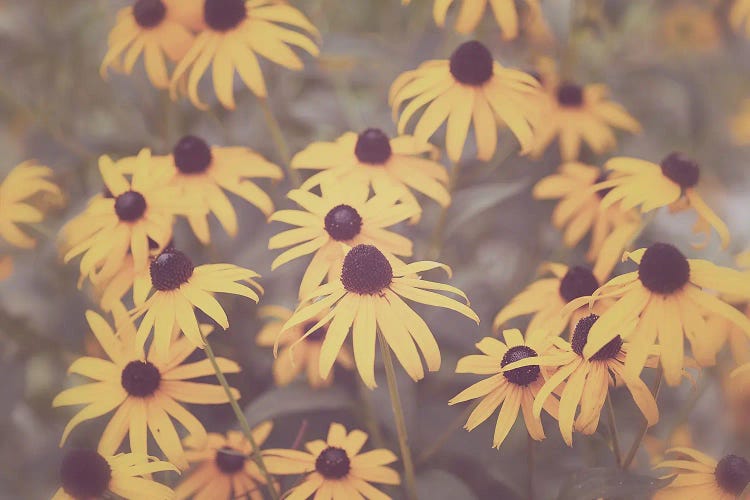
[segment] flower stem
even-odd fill
[[[428,260],[437,259],[439,256],[446,224],[448,211],[451,205],[450,204],[441,208],[440,215],[431,235],[430,242],[426,256]],[[462,163],[458,162],[451,165],[447,187],[448,192],[452,195],[456,185]]]
[[[293,187],[296,188],[300,186],[300,180],[298,172],[291,168],[291,156],[289,148],[282,131],[279,123],[272,111],[267,98],[260,98],[259,100],[271,136],[283,165],[282,165]]]
[[[252,434],[251,428],[244,414],[232,392],[225,376],[219,366],[212,348],[205,336],[201,331],[201,336],[205,346],[205,350],[219,382],[223,388],[229,400],[231,406],[239,423],[243,434],[250,443],[252,447],[252,452],[251,457],[255,462],[266,481],[266,485],[272,500],[279,500],[279,494],[275,487],[273,479],[265,466],[261,452]]]
[[[648,427],[648,423],[644,416],[643,423],[635,440],[622,464],[622,469],[627,470],[632,463],[643,439],[647,433]],[[663,378],[663,371],[661,368],[657,373],[657,375],[652,392],[655,400],[658,396]]]
[[[528,473],[527,482],[528,480],[527,489],[527,496],[528,500],[534,500],[534,481],[535,459],[535,445],[534,440],[531,435],[527,435],[527,465]]]
[[[607,408],[608,426],[611,438],[613,453],[618,467],[621,467],[622,463],[621,452],[621,448],[619,440],[613,403],[612,404],[611,396],[608,391],[606,402]]]
[[[408,438],[403,409],[398,390],[394,365],[390,349],[383,335],[379,332],[378,334],[386,375],[389,392],[393,410],[402,460],[404,468],[405,482],[407,497],[410,500],[417,500],[415,472],[410,449],[408,443]]]

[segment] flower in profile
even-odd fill
[[[534,146],[534,156],[541,156],[555,138],[559,136],[560,153],[564,161],[572,161],[578,159],[582,142],[586,143],[594,153],[601,154],[615,148],[617,143],[613,128],[635,133],[640,132],[641,126],[621,105],[609,99],[609,91],[605,85],[597,84],[580,85],[570,82],[563,82],[556,85],[545,85],[546,91],[543,119],[539,121],[536,130],[536,140]]]
[[[671,469],[663,478],[673,478],[669,484],[655,493],[653,500],[673,500],[689,498],[702,498],[720,500],[734,500],[739,498],[750,481],[750,463],[743,457],[732,454],[727,455],[718,461],[710,456],[692,448],[684,447],[669,448],[666,453],[672,456],[656,465],[655,469]]]
[[[395,269],[381,251],[373,245],[360,244],[349,250],[344,260],[340,279],[321,286],[302,300],[298,308],[285,324],[275,346],[275,351],[287,331],[298,325],[304,324],[325,310],[331,309],[323,318],[306,330],[304,336],[291,345],[291,349],[322,327],[327,326],[326,336],[321,347],[319,370],[321,378],[326,379],[351,328],[356,366],[366,386],[372,388],[376,386],[374,372],[376,331],[378,327],[384,339],[411,378],[416,381],[424,378],[424,370],[419,351],[423,354],[429,372],[438,370],[441,363],[439,347],[427,324],[402,298],[419,303],[455,310],[479,324],[479,318],[469,306],[433,291],[438,290],[458,295],[468,302],[464,293],[453,286],[422,279],[416,274],[440,267],[450,274],[450,269],[445,265],[428,261],[415,262]]]
[[[746,35],[746,36],[750,36],[750,0],[735,0],[730,12],[729,17],[730,24],[732,25],[733,29]]]
[[[502,331],[506,343],[491,337],[484,337],[476,346],[482,353],[463,357],[458,362],[455,373],[469,373],[492,376],[480,381],[467,388],[449,401],[450,405],[481,398],[481,401],[471,413],[464,428],[470,431],[486,420],[500,407],[493,438],[493,447],[499,448],[517,419],[519,410],[522,412],[527,431],[534,440],[541,440],[545,438],[541,420],[533,417],[532,408],[536,397],[546,378],[538,364],[531,364],[507,371],[506,366],[519,361],[527,359],[531,363],[555,349],[550,338],[525,341],[520,331],[516,329]],[[558,417],[558,400],[549,393],[543,402],[545,410],[554,418]]]
[[[367,434],[359,430],[353,430],[348,433],[343,425],[332,422],[326,440],[315,440],[305,444],[306,451],[287,449],[270,449],[264,451],[264,461],[271,474],[282,475],[290,475],[305,474],[304,479],[283,497],[287,500],[304,500],[313,496],[335,500],[344,500],[358,498],[382,499],[388,497],[369,483],[396,485],[400,483],[399,474],[386,465],[396,462],[397,458],[389,449],[378,449],[360,453],[368,438]]]
[[[741,103],[737,112],[732,118],[729,125],[733,143],[737,145],[745,145],[750,144],[750,99],[744,99]],[[748,1],[748,5],[750,6],[750,1]]]
[[[532,283],[516,296],[498,312],[493,322],[493,331],[498,332],[510,319],[522,316],[532,315],[527,330],[527,337],[532,338],[538,335],[545,336],[558,336],[568,327],[573,328],[578,320],[589,313],[587,308],[582,304],[574,310],[563,310],[566,304],[577,299],[592,295],[606,275],[595,275],[590,268],[583,266],[570,267],[557,263],[544,263],[540,269],[540,274],[544,275],[548,273],[553,276],[540,279]],[[605,303],[596,310],[605,308]]]
[[[707,241],[712,228],[716,231],[724,248],[728,246],[730,239],[729,231],[726,225],[705,202],[696,189],[700,176],[700,169],[697,163],[682,153],[674,152],[663,159],[660,164],[634,158],[624,157],[612,158],[603,167],[611,172],[607,179],[596,184],[593,189],[607,191],[602,200],[602,209],[606,208],[619,201],[624,209],[629,209],[640,205],[641,212],[645,213],[658,208],[666,206],[674,212],[692,208],[698,213],[698,218],[693,228],[693,233],[706,235]]]
[[[688,259],[674,246],[661,242],[625,255],[638,265],[638,270],[615,277],[603,285],[590,297],[584,297],[570,303],[566,309],[615,297],[616,302],[606,310],[591,328],[583,353],[588,360],[619,335],[630,342],[625,366],[626,378],[635,379],[645,364],[652,346],[657,343],[661,346],[660,362],[668,385],[676,385],[680,382],[684,361],[684,338],[690,342],[693,355],[700,365],[707,365],[706,357],[712,356],[712,349],[706,346],[706,339],[712,335],[704,318],[710,313],[723,317],[750,336],[750,319],[715,295],[704,290],[709,289],[718,293],[750,297],[750,283],[744,274],[732,269],[718,266],[706,260]]]
[[[86,449],[74,449],[67,452],[62,461],[60,472],[61,486],[53,496],[51,500],[83,500],[106,497],[110,493],[127,500],[140,500],[146,498],[154,500],[168,500],[174,497],[174,491],[167,486],[141,476],[149,475],[154,472],[171,471],[179,471],[171,463],[160,461],[153,461],[146,454],[132,453],[112,455],[99,453]]]
[[[559,167],[558,172],[542,179],[534,186],[533,195],[536,199],[555,199],[559,200],[552,214],[552,224],[563,231],[563,243],[568,247],[575,247],[590,232],[591,240],[586,257],[588,261],[595,262],[593,272],[595,276],[608,276],[619,262],[626,247],[640,229],[641,217],[636,210],[623,210],[618,203],[605,209],[601,209],[602,198],[607,192],[599,191],[591,193],[591,186],[604,179],[606,174],[599,168],[578,162],[566,162]]]
[[[343,260],[349,248],[361,244],[374,244],[394,266],[402,263],[396,256],[412,256],[413,244],[408,238],[386,229],[419,213],[419,206],[407,203],[397,203],[395,197],[384,194],[377,194],[368,200],[369,188],[365,185],[349,185],[335,186],[326,184],[321,187],[322,197],[303,190],[291,190],[287,196],[305,210],[279,210],[270,217],[269,221],[278,221],[298,226],[273,236],[269,242],[269,249],[291,247],[275,258],[271,266],[273,270],[297,258],[314,253],[303,277],[299,289],[299,298],[307,296],[327,278],[330,282],[340,276]]]
[[[497,144],[497,128],[503,124],[508,126],[519,142],[522,154],[530,151],[534,141],[532,126],[539,118],[538,98],[540,85],[534,77],[521,71],[505,68],[495,61],[487,47],[477,41],[470,41],[462,44],[454,51],[449,60],[434,60],[425,62],[416,69],[401,74],[393,83],[389,92],[389,100],[395,119],[398,115],[402,105],[409,101],[398,117],[398,132],[402,134],[413,116],[418,110],[427,105],[414,130],[416,140],[426,142],[446,120],[446,149],[449,157],[454,163],[459,161],[462,155],[469,129],[472,123],[477,147],[477,158],[486,162],[494,156]]]
[[[330,311],[323,311],[307,322],[296,326],[286,332],[280,341],[280,351],[273,364],[273,374],[275,383],[280,386],[284,386],[296,379],[299,374],[305,371],[309,385],[316,389],[330,386],[333,382],[333,371],[326,379],[320,378],[319,369],[322,346],[327,334],[328,326],[323,326],[314,331],[295,346],[293,359],[290,346],[302,338],[307,331]],[[294,311],[278,306],[266,306],[259,309],[260,317],[271,319],[263,327],[256,337],[257,344],[266,347],[273,347],[284,324],[292,315]],[[354,369],[354,361],[351,349],[343,345],[336,358],[336,363],[347,369]]]
[[[615,385],[616,380],[622,380],[645,418],[648,426],[652,426],[658,422],[659,414],[657,404],[650,390],[639,376],[631,376],[624,371],[624,363],[631,346],[618,334],[589,358],[582,356],[590,331],[599,318],[595,313],[578,320],[570,344],[557,337],[554,342],[560,351],[539,362],[555,370],[538,392],[538,399],[534,401],[534,413],[537,419],[548,397],[556,390],[560,395],[559,425],[562,436],[568,446],[572,446],[573,429],[585,435],[593,434],[597,429],[601,413],[610,387]],[[652,348],[649,352],[652,365],[656,365],[655,358],[657,351]]]
[[[130,6],[122,9],[118,12],[116,24],[109,35],[107,52],[100,67],[101,76],[106,79],[110,67],[130,75],[139,57],[143,53],[144,65],[149,79],[156,88],[167,89],[170,81],[166,59],[176,63],[185,55],[192,44],[194,37],[190,30],[180,22],[175,12],[185,8],[180,4],[194,4],[194,0],[137,0]]]
[[[165,356],[171,351],[170,347],[176,326],[194,347],[203,347],[204,343],[194,309],[198,308],[226,330],[229,326],[228,318],[223,308],[214,297],[213,293],[225,293],[243,296],[257,303],[259,299],[258,293],[248,286],[240,282],[246,282],[262,291],[259,285],[254,281],[259,275],[253,271],[231,264],[208,264],[195,267],[188,255],[170,246],[151,262],[149,272],[154,293],[141,305],[136,307],[133,311],[136,317],[143,316],[138,328],[135,342],[139,348],[143,348],[153,328],[154,332],[153,344],[159,356]]]
[[[319,32],[301,12],[290,5],[272,0],[205,0],[203,12],[205,27],[196,37],[192,45],[175,69],[169,89],[174,97],[180,83],[187,79],[187,93],[192,103],[201,110],[208,108],[198,96],[198,83],[211,64],[215,95],[225,108],[235,109],[233,85],[235,70],[248,88],[258,97],[265,98],[267,94],[266,84],[258,61],[258,55],[289,69],[301,70],[304,64],[289,46],[299,47],[315,57],[320,51],[308,34],[319,38]],[[295,27],[298,31],[283,27],[279,24]]]
[[[461,5],[455,25],[455,30],[460,33],[467,34],[475,30],[482,18],[487,7],[488,1],[496,21],[502,32],[502,39],[509,40],[516,38],[519,32],[519,18],[515,0],[459,0]],[[455,0],[435,0],[433,15],[435,22],[441,28],[445,26],[448,11]],[[541,10],[538,0],[525,0],[528,9],[532,11],[534,16],[541,15]],[[402,0],[402,4],[407,5],[412,0]]]
[[[292,157],[291,168],[321,170],[303,183],[302,189],[308,190],[318,185],[335,184],[371,187],[374,193],[380,195],[395,195],[403,201],[420,206],[412,191],[416,191],[434,200],[444,207],[450,205],[450,195],[446,188],[448,177],[444,166],[435,160],[438,154],[437,148],[426,141],[419,141],[415,137],[406,135],[390,138],[380,129],[369,128],[358,135],[348,131],[333,142],[319,142],[313,143]],[[425,153],[431,158],[424,158]],[[418,216],[411,220],[418,221]]]
[[[684,3],[676,3],[667,10],[662,17],[661,30],[662,37],[668,47],[694,56],[698,53],[712,52],[721,44],[721,29],[715,14],[710,6]]]
[[[177,420],[197,442],[206,442],[206,431],[201,422],[180,404],[223,404],[229,402],[224,389],[219,385],[191,382],[190,379],[212,375],[214,371],[208,359],[190,363],[183,363],[196,349],[186,338],[176,339],[167,355],[162,356],[152,346],[147,355],[135,343],[135,327],[129,320],[119,321],[117,335],[104,318],[90,310],[85,315],[90,327],[109,360],[87,356],[77,359],[67,371],[95,380],[90,383],[64,390],[52,402],[53,407],[85,405],[66,425],[60,444],[64,444],[72,430],[82,422],[99,417],[114,411],[99,441],[98,452],[104,455],[115,454],[128,434],[131,452],[147,456],[148,430],[169,461],[181,469],[187,468],[184,450],[172,420]],[[235,373],[241,371],[237,363],[220,357],[217,362],[224,373]],[[235,399],[240,394],[233,389]]]
[[[255,463],[250,457],[254,450],[250,442],[239,431],[230,431],[225,435],[209,433],[206,442],[198,443],[189,435],[184,441],[187,459],[194,468],[175,488],[175,500],[184,500],[190,498],[220,500],[230,500],[240,498],[249,498],[253,500],[263,500],[263,495],[260,490],[261,485],[265,485],[266,481]],[[272,421],[265,421],[251,430],[255,442],[259,447],[265,442],[273,427]]]

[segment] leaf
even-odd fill
[[[474,219],[480,214],[515,195],[528,186],[530,181],[523,180],[514,182],[502,182],[489,185],[475,186],[461,190],[455,194],[451,208],[453,214],[446,228],[445,234],[446,238],[453,234],[468,222]]]
[[[459,499],[472,500],[477,498],[475,494],[469,488],[459,477],[444,471],[436,469],[431,469],[417,477],[417,489],[419,498],[444,499]]]
[[[341,387],[332,387],[325,390],[314,390],[302,384],[278,388],[263,393],[245,408],[245,415],[252,426],[265,420],[284,415],[339,409],[348,406],[350,402],[350,397]]]
[[[585,500],[601,498],[613,498],[642,499],[650,498],[655,491],[662,488],[671,482],[671,478],[661,479],[650,476],[630,473],[617,468],[590,468],[576,471],[560,490],[557,500]]]

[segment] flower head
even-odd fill
[[[692,448],[683,447],[671,448],[666,453],[673,456],[656,465],[655,469],[670,469],[670,473],[665,474],[664,478],[673,478],[670,483],[654,495],[654,500],[666,500],[674,498],[709,498],[719,500],[733,500],[739,498],[750,481],[750,463],[743,457],[732,454],[727,455],[718,461],[710,456]]]

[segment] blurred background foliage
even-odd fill
[[[102,189],[97,168],[99,154],[123,157],[149,146],[157,154],[167,153],[182,134],[195,133],[218,145],[245,145],[280,163],[255,97],[243,88],[235,112],[227,112],[214,102],[209,113],[201,112],[150,87],[141,69],[131,78],[115,75],[106,83],[97,72],[117,10],[128,2],[116,0],[0,0],[0,175],[28,157],[51,166],[67,197],[66,204],[33,229],[40,239],[38,250],[17,255],[14,276],[0,285],[0,498],[47,498],[56,487],[60,453],[57,443],[69,412],[50,408],[51,397],[72,382],[64,373],[75,356],[96,350],[82,313],[95,305],[88,290],[76,291],[77,265],[62,266],[54,240],[61,224],[80,211],[90,196]],[[673,150],[681,150],[701,161],[705,195],[734,232],[731,253],[720,252],[716,241],[702,255],[724,265],[750,241],[747,150],[732,146],[727,122],[750,91],[750,42],[733,33],[726,23],[728,0],[542,0],[548,27],[526,24],[518,41],[502,43],[496,26],[486,19],[476,34],[503,64],[531,71],[542,55],[558,60],[564,78],[582,83],[602,82],[644,126],[643,134],[621,138],[619,153],[657,161]],[[400,386],[418,469],[421,498],[523,498],[526,482],[526,432],[518,426],[498,451],[491,448],[492,425],[486,423],[471,433],[459,429],[442,442],[437,438],[458,425],[465,408],[448,406],[446,401],[474,379],[453,374],[457,358],[474,351],[473,344],[489,333],[493,314],[532,279],[542,260],[583,263],[583,249],[565,250],[549,220],[552,204],[532,200],[529,187],[560,164],[556,147],[536,162],[515,156],[517,146],[506,136],[496,159],[487,164],[466,162],[457,186],[440,259],[454,268],[453,284],[466,291],[483,321],[478,329],[466,319],[439,309],[418,308],[437,336],[443,355],[443,368],[416,385],[404,378]],[[297,74],[266,64],[271,104],[293,152],[316,140],[331,140],[344,132],[374,126],[395,134],[386,100],[388,86],[398,74],[428,59],[447,57],[463,37],[433,24],[430,1],[416,0],[404,8],[399,0],[294,0],[323,33],[322,56]],[[363,399],[353,373],[338,373],[333,388],[315,392],[303,380],[283,389],[273,387],[270,350],[254,345],[260,325],[255,305],[225,297],[232,329],[214,339],[219,352],[241,363],[243,372],[229,378],[241,391],[251,424],[272,417],[276,425],[267,446],[290,447],[301,428],[309,440],[322,435],[331,419],[372,431],[365,412],[369,405],[380,429],[372,443],[397,449],[388,396],[382,386]],[[603,429],[589,439],[577,434],[573,451],[565,447],[552,421],[545,422],[549,438],[537,446],[535,487],[539,498],[643,497],[649,486],[648,456],[640,454],[633,476],[616,472]],[[267,292],[261,303],[294,306],[295,288],[306,262],[297,262],[271,274],[268,238],[281,228],[268,224],[254,207],[236,202],[242,226],[235,241],[216,229],[211,247],[201,247],[180,220],[176,242],[200,263],[229,261],[261,272]],[[662,420],[650,433],[663,440],[688,421],[697,448],[718,454],[748,437],[734,427],[722,390],[723,368],[714,368],[695,376],[697,382],[661,392]],[[673,242],[688,251],[691,217],[661,212],[641,238],[644,244],[657,240]],[[640,416],[626,393],[614,393],[621,438],[627,447],[640,426]],[[424,255],[439,208],[428,202],[423,222],[402,231],[415,240],[417,258]],[[235,423],[228,405],[194,409],[209,430],[223,432]],[[94,445],[102,418],[74,432],[72,445]],[[291,207],[283,196],[287,183],[271,188],[277,207]],[[606,158],[587,157],[598,165]]]

